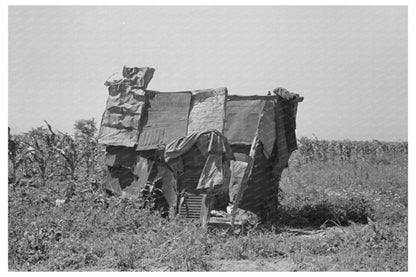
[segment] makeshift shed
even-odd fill
[[[230,144],[236,160],[231,165],[233,174],[230,186],[230,199],[232,203],[239,201],[238,207],[258,214],[265,210],[270,203],[272,198],[276,196],[278,184],[282,171],[287,165],[290,153],[297,149],[295,130],[295,123],[297,107],[297,103],[303,99],[295,95],[289,100],[283,98],[278,95],[270,96],[235,96],[228,96],[226,110],[226,121],[224,133]],[[250,171],[246,184],[242,186],[242,178],[246,170]],[[237,200],[239,190],[242,198]]]
[[[170,206],[181,214],[181,205],[196,204],[196,210],[206,214],[213,206],[213,191],[219,191],[218,197],[226,197],[225,205],[231,205],[234,212],[239,208],[261,214],[277,186],[282,171],[287,164],[291,152],[296,149],[295,125],[297,105],[303,98],[284,89],[276,89],[273,96],[229,96],[226,88],[176,92],[162,92],[146,89],[155,71],[151,68],[130,68],[124,67],[122,76],[113,75],[105,84],[109,87],[109,94],[99,133],[99,142],[107,146],[106,163],[108,170],[104,186],[110,191],[116,194],[129,194],[138,195],[146,183],[161,179],[163,193]]]

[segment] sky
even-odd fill
[[[395,141],[406,141],[408,136],[408,23],[407,6],[199,6],[152,6],[9,6],[8,124],[14,134],[44,125],[44,119],[57,129],[71,133],[76,120],[94,117],[99,125],[109,92],[103,84],[109,76],[122,70],[123,65],[140,67],[149,66],[157,69],[147,89],[163,91],[180,91],[210,88],[227,87],[230,94],[249,95],[263,95],[277,87],[284,87],[306,98],[299,105],[297,117],[297,136],[317,137],[321,139],[337,139]]]

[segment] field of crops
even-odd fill
[[[294,152],[280,182],[279,207],[265,218],[259,226],[238,234],[219,229],[201,230],[197,223],[178,218],[166,220],[150,210],[142,208],[141,201],[129,197],[121,198],[110,197],[103,193],[100,182],[103,177],[103,149],[97,145],[94,135],[96,129],[93,120],[77,121],[74,135],[63,134],[48,128],[37,128],[28,133],[10,137],[9,145],[8,242],[8,263],[10,271],[257,271],[408,271],[408,163],[407,142],[388,143],[376,141],[366,142],[334,141],[300,138],[298,151]],[[57,200],[62,200],[62,204],[57,205]]]

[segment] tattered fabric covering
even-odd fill
[[[172,171],[170,170],[165,166],[158,165],[157,168],[157,174],[155,177],[155,179],[161,178],[162,184],[162,191],[163,195],[168,203],[170,207],[176,207],[177,201],[178,190],[177,187],[177,183],[176,179],[175,179]]]
[[[253,212],[259,214],[267,204],[270,200],[270,198],[277,197],[275,190],[278,185],[277,180],[273,174],[273,161],[265,157],[262,143],[258,143],[255,149],[253,168],[249,177],[248,181],[247,186],[243,193],[239,208]]]
[[[136,162],[138,154],[133,148],[126,147],[122,146],[106,146],[105,164],[108,166],[114,167],[119,166],[129,167],[133,167]]]
[[[226,121],[224,130],[224,134],[227,138],[230,144],[242,144],[251,145],[257,130],[260,114],[264,104],[264,100],[228,100],[226,107]]]
[[[221,186],[227,188],[229,183],[230,173],[228,161],[233,158],[232,152],[227,140],[221,133],[216,130],[209,130],[211,131],[198,132],[176,140],[165,147],[165,160],[174,172],[180,182],[180,186],[190,189],[206,189]],[[198,162],[192,160],[194,158],[203,163],[203,169],[200,165],[193,169]],[[192,151],[195,153],[190,156],[186,155]]]
[[[229,166],[229,161],[224,159],[222,155],[216,154],[209,154],[204,167],[200,176],[196,189],[202,190],[203,189],[207,189],[222,186],[224,192],[228,190],[231,173]]]
[[[105,160],[108,170],[106,180],[103,187],[111,191],[116,194],[120,195],[123,192],[132,195],[138,195],[140,191],[145,185],[149,178],[155,162],[154,160],[149,158],[154,158],[155,154],[147,151],[136,152],[133,148],[114,146],[108,146]]]
[[[122,73],[115,73],[108,78],[104,84],[104,85],[109,86],[114,86],[122,84],[126,86],[137,87],[135,88],[146,89],[153,76],[155,69],[148,67],[144,67],[140,68],[136,67],[129,67],[123,66]]]
[[[296,117],[298,101],[299,102],[303,101],[303,97],[300,97],[300,95],[289,91],[287,89],[279,87],[274,89],[273,92],[281,99],[277,99],[278,104],[280,111],[284,116],[283,118],[284,122],[287,147],[288,152],[290,153],[297,149],[297,145],[295,132],[296,126]]]
[[[300,97],[299,94],[294,93],[290,92],[287,89],[280,87],[273,89],[274,94],[284,99],[290,101],[288,100],[293,100]]]
[[[132,147],[136,143],[139,132],[140,120],[143,108],[145,102],[135,98],[133,95],[121,90],[121,93],[115,97],[109,96],[106,110],[103,115],[100,129],[98,137],[98,142],[105,145],[123,146]]]
[[[297,149],[297,143],[295,131],[296,127],[296,118],[297,102],[287,101],[281,101],[281,107],[283,111],[284,115],[284,123],[285,131],[287,146],[289,153],[290,153]]]
[[[275,145],[276,139],[276,134],[275,111],[275,104],[271,101],[265,101],[260,116],[258,128],[258,137],[259,141],[263,144],[263,151],[266,158],[269,159],[271,156]]]
[[[178,181],[178,190],[180,192],[184,190],[189,192],[195,190],[201,176],[204,167],[207,160],[207,155],[203,155],[195,143],[189,150],[181,156],[171,160],[168,164],[171,169],[176,177]]]
[[[142,189],[148,180],[151,172],[155,163],[155,161],[150,159],[148,159],[139,155],[136,160],[136,163],[133,170],[133,174],[137,177],[137,187],[141,189]]]
[[[222,135],[219,131],[215,130],[209,130],[207,131],[196,132],[183,137],[179,138],[173,141],[166,146],[164,154],[165,162],[169,163],[169,161],[178,157],[182,155],[191,149],[191,147],[197,143],[199,143],[198,148],[202,149],[202,153],[207,153],[221,155],[225,155],[228,159],[232,159],[233,157],[232,151],[228,143],[227,138]]]
[[[288,101],[279,98],[276,102],[276,121],[277,151],[275,161],[279,167],[284,166],[293,151],[297,149],[297,143],[295,130],[296,128],[295,122],[296,118],[296,110],[297,104],[296,102]]]
[[[269,158],[272,154],[276,139],[275,108],[273,100],[267,100],[239,99],[234,100],[228,100],[226,110],[226,121],[224,133],[230,144],[238,144],[251,145],[257,132],[259,140],[263,143],[265,156]]]
[[[172,172],[163,161],[163,151],[156,150],[136,151],[133,148],[109,146],[107,148],[106,162],[108,170],[104,184],[104,188],[108,189],[114,193],[119,194],[124,193],[136,196],[149,180],[151,182],[161,177],[163,185],[162,190],[169,203],[173,201],[172,190],[176,191],[176,180],[173,175]]]
[[[229,186],[229,202],[231,203],[235,203],[236,197],[241,187],[243,177],[248,164],[247,162],[235,160],[236,161],[232,160],[230,163],[231,176]]]
[[[217,89],[211,89],[199,90],[193,91],[191,106],[191,110],[189,116],[188,130],[188,134],[208,130],[214,129],[223,132],[224,127],[225,115],[225,107],[227,95],[227,88],[219,88]]]
[[[129,80],[131,84],[140,87],[138,88],[146,89],[150,81],[153,77],[153,76],[155,69],[148,67],[144,67],[140,68],[136,67],[128,67],[124,66],[123,69],[123,76],[125,80]]]
[[[122,146],[131,147],[135,145],[137,140],[140,129],[140,123],[146,100],[146,94],[144,90],[151,79],[153,75],[154,69],[150,68],[133,68],[123,67],[123,75],[121,79],[114,78],[114,76],[110,77],[105,83],[109,91],[109,96],[107,102],[106,109],[103,115],[98,138],[98,142],[105,145]]]
[[[156,149],[163,149],[166,144],[177,138],[185,136],[187,133],[188,117],[191,99],[191,92],[175,92],[169,93],[157,92],[149,93],[149,98],[147,111],[144,115],[142,121],[144,126],[139,135],[138,142],[136,148],[137,150]]]
[[[104,188],[110,191],[115,194],[120,195],[124,192],[122,191],[126,189],[129,187],[139,187],[136,183],[137,178],[129,168],[119,167],[108,167],[108,171],[106,175],[106,180],[104,183]]]
[[[281,170],[277,173],[280,175],[274,175],[273,168],[273,160],[265,157],[262,144],[259,140],[254,149],[254,157],[253,166],[240,202],[239,208],[257,213],[261,212],[263,208],[267,204],[271,197],[276,196],[275,191],[278,185],[277,181],[280,177]],[[242,186],[242,180],[249,161],[250,146],[236,145],[232,145],[232,149],[237,160],[230,162],[231,176],[229,187],[229,201],[234,204],[236,200],[236,197]]]

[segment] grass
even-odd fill
[[[382,161],[374,160],[332,161],[302,164],[296,163],[296,156],[291,160],[290,169],[283,173],[280,185],[280,205],[271,220],[256,228],[239,235],[229,234],[219,229],[202,231],[197,223],[178,218],[168,221],[145,209],[140,209],[140,202],[135,199],[107,197],[88,182],[77,182],[71,200],[60,206],[56,206],[55,199],[65,199],[66,192],[72,181],[50,180],[47,185],[34,187],[28,184],[9,189],[9,231],[8,259],[10,271],[205,271],[232,270],[232,267],[222,268],[215,261],[228,261],[230,266],[237,261],[267,263],[274,264],[274,271],[407,271],[408,266],[407,189],[407,154]]]
[[[407,188],[407,156],[402,156],[392,160],[387,164],[380,164],[374,163],[369,160],[356,160],[345,162],[316,162],[299,167],[295,166],[283,173],[280,185],[282,191],[280,204],[284,207],[302,213],[302,209],[307,211],[312,209],[309,218],[315,214],[323,212],[325,207],[335,215],[331,219],[344,221],[349,220],[361,223],[367,223],[366,217],[379,221],[392,222],[396,221],[401,222],[407,218],[407,201],[408,197]]]

